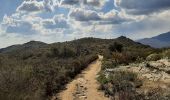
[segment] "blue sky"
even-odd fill
[[[8,15],[12,15],[10,14],[15,13],[17,7],[21,4],[23,0],[0,0],[0,20],[1,22],[5,14]],[[15,2],[14,3],[14,1],[15,1]]]
[[[49,43],[61,41],[72,40],[76,38],[88,37],[109,38],[115,38],[119,36],[123,35],[135,40],[143,38],[150,37],[166,32],[170,31],[170,0],[109,0],[0,0],[0,48],[6,47],[15,44],[19,44],[27,42],[31,40],[43,41],[44,42]]]

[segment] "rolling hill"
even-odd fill
[[[150,38],[146,38],[136,41],[141,43],[143,44],[148,45],[149,45],[155,48],[163,48],[170,47],[170,32],[166,32],[168,33],[164,33],[160,35]]]
[[[60,90],[64,89],[65,84],[69,82],[92,62],[94,61],[99,57],[96,55],[100,54],[103,55],[105,59],[113,57],[112,51],[108,47],[113,46],[112,48],[117,48],[112,44],[116,43],[123,48],[122,52],[113,51],[118,57],[117,62],[123,62],[130,63],[140,58],[144,59],[150,54],[157,50],[150,47],[134,41],[128,38],[122,36],[115,39],[110,39],[88,38],[84,38],[71,41],[61,42],[49,44],[37,41],[31,41],[27,43],[19,45],[14,45],[6,48],[0,49],[1,53],[0,54],[0,74],[0,99],[5,100],[21,100],[25,99],[30,100],[45,100],[49,98],[54,94],[59,92]]]
[[[7,53],[17,51],[23,50],[36,49],[41,48],[47,45],[48,44],[38,41],[32,41],[22,44],[14,45],[4,48],[0,49],[0,53]]]

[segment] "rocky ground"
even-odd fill
[[[106,75],[109,75],[110,72],[119,71],[128,71],[137,73],[139,78],[143,81],[143,84],[141,88],[139,89],[142,90],[144,92],[153,91],[151,90],[157,89],[158,89],[158,88],[170,93],[170,60],[168,59],[160,59],[162,60],[154,61],[148,61],[141,63],[136,64],[132,64],[125,66],[120,66],[116,68],[112,69],[106,69]]]
[[[99,59],[88,66],[86,70],[82,71],[83,72],[79,75],[71,82],[66,86],[66,90],[64,90],[60,93],[55,96],[54,96],[52,100],[56,100],[56,98],[63,100],[110,100],[106,97],[105,97],[103,92],[98,90],[99,86],[99,84],[96,79],[98,73],[101,69],[101,61],[103,57],[101,56],[99,56]]]
[[[138,78],[142,80],[142,86],[136,90],[139,93],[145,94],[149,96],[149,93],[153,94],[152,96],[155,98],[160,98],[155,96],[157,96],[161,95],[162,97],[169,96],[170,90],[170,60],[168,59],[160,59],[162,60],[154,61],[147,61],[140,63],[136,63],[130,64],[126,66],[119,66],[115,68],[111,69],[107,69],[106,68],[105,73],[107,77],[110,73],[112,73],[116,71],[127,71],[135,73],[137,73],[138,77]],[[85,70],[79,75],[71,82],[66,86],[66,90],[63,91],[55,96],[54,97],[52,100],[56,100],[56,98],[58,98],[62,100],[107,100],[111,99],[104,96],[104,93],[98,90],[99,86],[99,85],[96,79],[98,71],[99,73],[101,69],[101,62],[102,58],[100,55],[100,58],[95,62],[89,65],[86,70]],[[170,100],[168,99],[157,99],[160,100]],[[120,99],[115,99],[118,100]]]

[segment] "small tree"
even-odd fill
[[[65,58],[70,57],[75,57],[76,55],[75,51],[72,49],[68,47],[66,47],[64,46],[60,54],[60,56]]]
[[[52,56],[56,57],[59,56],[59,52],[58,48],[54,47],[52,49],[51,47]]]
[[[116,42],[112,43],[114,44],[109,45],[109,50],[112,52],[122,52],[123,46],[123,45]]]

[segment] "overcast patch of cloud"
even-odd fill
[[[6,16],[4,16],[3,20],[2,25],[4,28],[6,33],[16,33],[20,34],[27,35],[35,34],[36,32],[33,27],[33,23],[29,22],[30,21],[19,20],[12,17]]]
[[[33,1],[24,1],[17,9],[17,11],[21,11],[32,12],[42,11],[44,8],[43,2],[41,2],[43,1],[39,2],[35,0]]]
[[[96,23],[101,24],[120,24],[126,22],[132,21],[132,19],[126,17],[128,16],[122,14],[124,13],[120,12],[119,12],[115,10],[111,10],[110,12],[106,13],[105,14],[101,12],[97,12],[92,10],[88,10],[80,8],[76,8],[78,9],[74,9],[70,12],[69,16],[77,21],[78,21],[82,22],[81,21],[85,22],[92,21],[96,21]]]
[[[13,43],[18,43],[17,39],[17,38],[21,38],[20,41],[33,39],[42,41],[46,42],[51,42],[69,40],[76,38],[89,37],[91,36],[96,37],[102,37],[106,38],[113,37],[113,38],[118,36],[123,35],[130,37],[130,36],[134,39],[146,37],[146,36],[151,37],[151,36],[166,32],[170,29],[169,25],[170,21],[168,18],[170,18],[170,14],[169,10],[170,0],[25,0],[17,9],[15,13],[10,16],[5,16],[3,21],[0,24],[0,35],[7,35],[6,39],[0,39],[6,41],[9,39],[12,41],[17,41]],[[106,4],[106,2],[112,3],[114,7],[110,7],[111,5]],[[104,7],[108,11],[103,11]],[[65,11],[66,8],[69,11]],[[108,5],[109,7],[105,6]]]
[[[64,34],[66,31],[67,29],[68,31],[70,26],[67,20],[64,16],[65,15],[56,15],[51,19],[43,19],[40,17],[35,16],[37,15],[22,15],[14,14],[16,15],[8,16],[4,16],[3,21],[1,24],[1,30],[5,31],[7,35],[9,33],[14,33],[22,36],[27,35],[27,36],[32,35],[40,34],[45,35],[53,34],[62,33]]]
[[[119,12],[115,10],[111,10],[111,11],[105,14],[104,13],[102,17],[101,15],[102,19],[103,20],[99,23],[101,24],[121,24],[127,22],[135,21],[134,17],[133,19],[127,16],[122,12]]]
[[[25,0],[27,1],[23,1],[23,2],[19,7],[18,5],[17,11],[26,12],[40,12],[45,11],[52,12],[59,4],[58,0],[44,0],[40,1],[34,0]]]
[[[168,19],[166,19],[170,17],[170,9],[169,11],[165,11],[161,13],[153,15],[152,15],[149,17],[148,17],[136,22],[120,24],[116,25],[112,28],[113,33],[124,34],[126,36],[136,40],[136,39],[149,38],[160,34],[163,33],[170,31],[170,24],[169,26],[170,20]]]
[[[66,7],[72,8],[70,7],[77,6],[84,7],[85,8],[86,6],[86,9],[93,8],[94,9],[98,8],[96,9],[102,9],[102,8],[106,2],[108,0],[62,0],[61,5],[63,6],[68,5]]]
[[[163,11],[169,9],[170,9],[170,0],[115,0],[115,6],[125,10],[127,13],[135,15],[145,15],[155,13],[159,13],[157,12]]]
[[[96,21],[100,20],[100,18],[99,14],[95,11],[82,9],[83,8],[75,8],[77,9],[73,9],[70,13],[69,15],[72,19],[73,18],[77,21]]]
[[[62,0],[62,4],[65,4],[72,5],[76,4],[80,2],[79,0]]]
[[[42,21],[44,27],[48,29],[53,29],[60,28],[64,29],[62,28],[69,28],[70,26],[68,22],[64,16],[65,15],[56,15],[51,19],[46,19]]]

